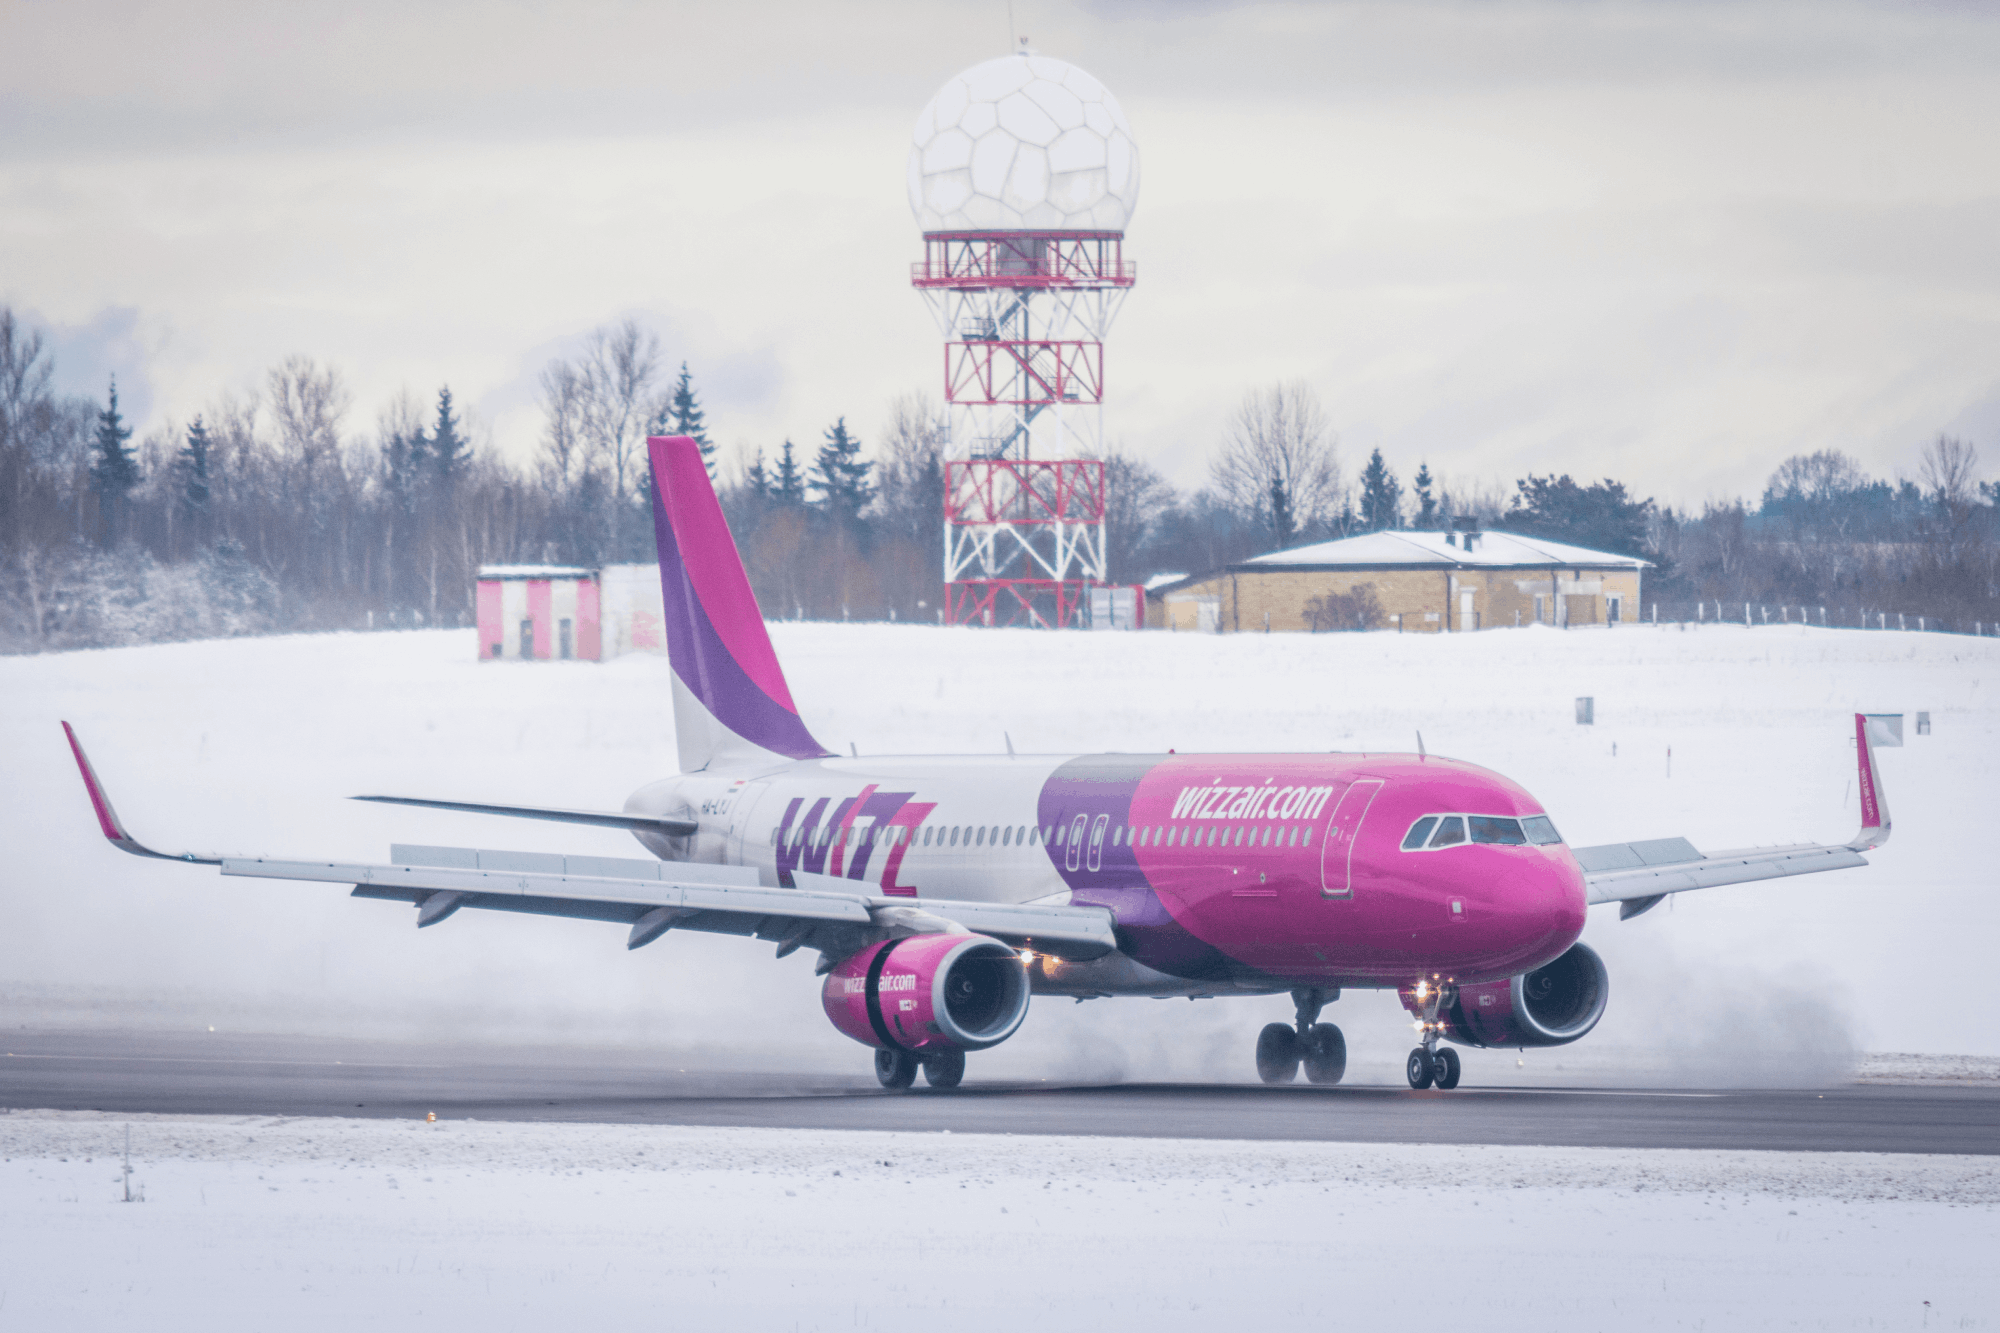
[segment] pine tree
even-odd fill
[[[104,522],[103,543],[108,548],[115,545],[123,534],[125,501],[129,492],[140,478],[136,452],[128,445],[133,431],[119,414],[115,375],[111,377],[107,407],[100,411],[93,441],[89,474],[100,499],[100,512]]]
[[[827,510],[851,517],[858,514],[873,495],[868,475],[872,465],[860,459],[861,441],[847,430],[843,416],[824,432],[824,442],[817,454],[808,486],[820,493],[821,502]]]
[[[1275,476],[1271,479],[1269,501],[1273,534],[1279,550],[1290,546],[1295,535],[1295,521],[1288,489],[1282,477]]]
[[[435,479],[448,489],[470,462],[470,446],[461,433],[459,420],[454,413],[451,392],[447,385],[439,390],[436,424],[428,440],[422,442],[427,462]]]
[[[684,361],[669,402],[667,413],[672,434],[688,436],[697,442],[711,479],[715,476],[716,466],[715,457],[716,447],[705,434],[705,415],[692,384],[688,363]]]
[[[805,480],[795,458],[795,446],[788,438],[783,444],[779,460],[774,471],[772,490],[773,498],[783,505],[800,506],[805,503]]]
[[[772,489],[772,481],[765,463],[761,446],[757,451],[753,463],[745,473],[745,483],[752,494],[762,499],[769,499]]]
[[[1434,480],[1425,461],[1413,479],[1413,491],[1419,505],[1415,526],[1421,530],[1429,530],[1434,526],[1437,516],[1437,502],[1433,492]]]
[[[414,511],[417,505],[419,492],[427,474],[428,440],[421,427],[406,434],[399,430],[391,433],[382,446],[383,483],[397,510],[406,514]]]
[[[184,479],[183,493],[186,504],[197,513],[205,511],[211,498],[209,459],[212,444],[203,418],[198,415],[187,430],[186,442],[179,452],[177,462]]]
[[[1400,484],[1391,470],[1386,466],[1379,447],[1373,451],[1361,477],[1361,523],[1365,530],[1377,531],[1395,528],[1399,522],[1402,492]]]

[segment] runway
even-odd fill
[[[1563,1087],[1426,1091],[1377,1086],[1128,1083],[1108,1085],[975,1082],[953,1092],[885,1093],[868,1077],[661,1068],[659,1053],[623,1050],[396,1044],[311,1037],[103,1031],[13,1032],[0,1037],[0,1107],[186,1114],[522,1120],[932,1132],[1107,1135],[1208,1139],[1510,1144],[1610,1147],[2000,1154],[2000,1090],[1973,1086],[1853,1086],[1801,1091],[1697,1091]]]

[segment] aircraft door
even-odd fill
[[[761,866],[768,857],[772,867],[772,882],[775,883],[775,844],[763,845],[752,836],[757,824],[753,822],[760,804],[774,786],[771,779],[764,779],[749,784],[739,792],[731,805],[729,827],[725,849],[725,862],[731,864]]]
[[[1082,844],[1089,817],[1087,814],[1079,814],[1074,819],[1068,831],[1065,850],[1065,869],[1072,872],[1077,871],[1081,862]]]
[[[1352,782],[1333,805],[1322,844],[1322,896],[1333,898],[1351,897],[1354,889],[1354,851],[1368,809],[1384,785],[1384,780],[1362,778]]]

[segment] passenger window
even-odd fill
[[[1471,840],[1478,844],[1509,845],[1524,845],[1526,841],[1519,821],[1512,818],[1474,815],[1469,817],[1471,828]]]
[[[980,827],[976,833],[976,840],[975,845],[983,846],[985,844],[987,831],[985,827]]]
[[[1030,837],[1031,845],[1037,845],[1042,841],[1041,830],[1040,826],[1036,826],[1031,830]]]
[[[1402,850],[1410,850],[1421,848],[1439,821],[1436,816],[1427,816],[1418,820],[1411,828],[1402,843]]]
[[[1443,816],[1438,825],[1437,830],[1430,843],[1432,847],[1442,847],[1460,844],[1466,841],[1464,822],[1460,816]]]
[[[950,845],[954,847],[958,845],[960,836],[960,826],[952,826],[950,836]]]
[[[1549,818],[1545,816],[1523,817],[1521,822],[1528,841],[1534,845],[1547,845],[1561,843],[1562,839]]]
[[[1009,828],[1002,831],[1002,845],[1011,845],[1012,839],[1012,830]]]

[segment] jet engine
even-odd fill
[[[821,999],[830,1021],[844,1034],[869,1047],[929,1054],[986,1049],[1010,1037],[1024,1020],[1031,995],[1026,967],[1015,950],[989,937],[965,934],[928,934],[893,940],[869,947],[838,964],[826,977]]]
[[[1575,1041],[1589,1032],[1601,1018],[1608,1000],[1608,973],[1599,955],[1580,941],[1548,965],[1505,981],[1459,987],[1454,1004],[1439,1015],[1447,1039],[1465,1045],[1491,1047],[1557,1046]]]

